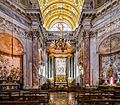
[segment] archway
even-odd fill
[[[5,33],[0,33],[0,81],[2,82],[8,79],[7,78],[7,77],[11,77],[13,81],[17,81],[16,82],[23,85],[23,47],[20,41],[16,38],[9,34]]]
[[[112,70],[113,68],[112,73],[113,78],[114,76],[114,80],[117,80],[118,78],[117,74],[120,72],[120,65],[119,67],[120,61],[120,34],[119,33],[115,34],[114,34],[104,39],[99,46],[100,60],[99,59],[100,65],[100,77],[101,83],[102,85],[104,80],[109,80],[110,78],[110,66],[112,62]]]

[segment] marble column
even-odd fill
[[[74,58],[72,57],[69,59],[71,60],[70,65],[71,70],[70,68],[71,75],[71,78],[74,78]]]
[[[26,51],[23,57],[24,62],[23,65],[23,75],[24,73],[23,78],[24,78],[23,81],[24,85],[23,88],[26,89],[28,85],[27,82],[27,64]]]
[[[53,77],[52,76],[51,74],[52,66],[52,61],[50,56],[49,58],[49,78]]]
[[[91,56],[90,61],[90,68],[91,74],[90,72],[91,77],[90,75],[91,79],[91,82],[90,80],[91,85],[95,86],[98,85],[99,81],[98,83],[99,79],[98,81],[99,77],[99,53],[97,53],[97,48],[96,50],[97,44],[96,36],[94,33],[94,36],[90,38],[90,50],[91,48],[90,53],[90,58]]]
[[[73,79],[74,77],[74,57],[72,57],[72,67],[73,71],[72,69],[73,75]]]
[[[50,57],[48,57],[48,78],[50,78]]]
[[[52,65],[51,73],[52,73],[51,77],[54,78],[54,56],[52,56],[52,63],[51,67]]]
[[[32,78],[33,76],[32,80],[33,84],[32,82],[33,85],[33,88],[38,88],[39,86],[39,74],[38,76],[39,72],[38,74],[39,68],[39,57],[38,44],[37,38],[33,38],[32,42],[33,40],[32,45],[32,74],[33,72]]]
[[[84,45],[83,48],[84,46],[83,51],[83,59],[84,73],[84,84],[86,85],[90,85],[90,42],[89,31],[84,31],[83,35],[84,39],[83,41]]]
[[[70,77],[70,57],[68,57],[67,61],[67,65],[68,73],[67,74],[69,79]]]

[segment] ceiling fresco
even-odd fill
[[[47,30],[49,31],[53,25],[55,25],[57,23],[61,22],[67,24],[71,29],[71,31],[73,31],[77,28],[78,24],[78,23],[82,9],[82,8],[84,1],[85,0],[37,0],[39,1],[39,5],[41,10],[44,23],[43,25],[46,29]]]

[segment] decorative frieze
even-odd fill
[[[9,22],[10,21],[3,19],[5,18],[0,17],[0,33],[8,33],[14,36],[15,35],[19,37],[21,37],[25,36],[25,30],[21,28],[13,23]]]
[[[98,37],[102,35],[106,35],[104,34],[114,31],[116,29],[120,28],[120,20],[119,22],[120,19],[117,19],[117,20],[109,24],[107,24],[102,28],[99,30],[98,31]]]

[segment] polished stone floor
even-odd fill
[[[55,92],[57,93],[50,93],[50,105],[76,105],[75,102],[75,93],[59,92]]]

